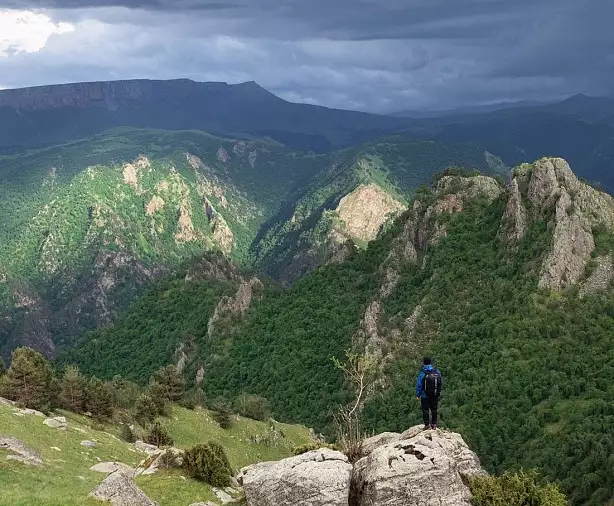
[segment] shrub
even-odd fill
[[[161,454],[158,463],[158,467],[166,470],[174,468],[179,467],[178,462],[178,456],[171,450],[167,449],[164,453]]]
[[[126,424],[125,424],[121,426],[120,435],[121,439],[129,443],[134,443],[136,440],[136,436],[130,425]]]
[[[158,406],[150,396],[145,394],[141,394],[137,399],[135,405],[135,417],[138,423],[143,426],[147,425],[153,422],[158,414]]]
[[[230,407],[227,403],[223,402],[218,402],[213,408],[215,412],[214,414],[214,418],[221,428],[225,429],[229,429],[232,425],[233,422],[232,417],[232,411]]]
[[[228,459],[222,446],[215,442],[210,442],[198,445],[186,451],[183,465],[189,474],[194,478],[205,482],[217,487],[225,487],[230,485],[232,472]]]
[[[306,453],[310,451],[317,450],[321,448],[327,448],[332,450],[339,451],[339,447],[335,444],[331,444],[315,442],[312,442],[294,447],[292,450],[293,455],[297,456]]]
[[[162,427],[160,423],[156,421],[144,439],[146,443],[154,445],[158,447],[165,446],[171,446],[174,442],[168,431],[165,427]]]
[[[271,414],[269,401],[264,397],[257,395],[241,394],[235,401],[235,410],[242,416],[256,420],[262,421],[268,419]]]
[[[471,478],[469,484],[473,497],[472,505],[477,506],[567,506],[567,500],[554,484],[548,483],[542,485],[538,484],[538,476],[536,471],[525,472],[521,471],[517,473],[506,473],[501,476],[479,476]]]

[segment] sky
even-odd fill
[[[177,78],[234,83],[253,80],[285,99],[335,107],[385,113],[402,110],[439,110],[519,100],[557,100],[577,93],[614,96],[614,0],[54,0],[0,0],[0,89],[69,82],[145,78],[166,79]]]

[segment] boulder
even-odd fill
[[[149,444],[140,440],[135,442],[135,448],[140,451],[146,453],[151,456],[157,454],[162,453],[163,450],[160,449],[154,445]]]
[[[420,432],[414,436],[389,443],[374,449],[372,453],[355,463],[352,487],[352,503],[358,506],[376,505],[397,506],[470,506],[472,496],[464,481],[465,477],[484,473],[477,457],[467,446],[460,435],[438,430]],[[416,430],[409,430],[410,435]]]
[[[103,501],[108,501],[114,506],[156,506],[157,504],[150,500],[138,486],[134,482],[131,477],[121,472],[113,472],[103,480],[101,484],[93,491],[89,494],[94,498]]]
[[[393,432],[385,432],[363,440],[362,445],[362,451],[365,456],[371,454],[375,449],[380,447],[391,442],[399,440],[401,438],[401,434]]]
[[[113,473],[118,471],[124,473],[131,474],[135,471],[133,468],[123,463],[119,462],[102,462],[90,467],[91,471],[109,474]]]
[[[33,409],[28,408],[20,410],[20,413],[26,415],[32,415],[41,417],[45,417],[46,415],[43,413]]]
[[[220,489],[216,487],[212,487],[212,491],[215,495],[222,503],[222,504],[226,504],[231,502],[233,501],[233,497],[226,491],[222,489]]]
[[[93,441],[85,440],[80,442],[81,445],[87,447],[96,447],[97,445],[97,443]]]
[[[320,506],[348,506],[352,467],[346,456],[339,452],[323,448],[276,462],[263,462],[242,469],[239,475],[239,481],[243,486],[248,506],[297,506],[301,505]]]
[[[51,418],[46,418],[43,422],[43,424],[48,426],[52,428],[56,428],[62,430],[66,430],[67,428],[67,422],[65,417],[55,417]]]
[[[8,455],[7,460],[17,460],[27,465],[39,467],[43,465],[42,457],[36,452],[27,447],[24,442],[12,437],[0,436],[0,448],[9,450],[17,455]]]

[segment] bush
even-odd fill
[[[144,440],[146,443],[154,445],[158,447],[165,446],[172,446],[174,443],[174,441],[166,428],[162,427],[160,423],[156,421],[146,436]]]
[[[217,402],[213,408],[215,412],[214,415],[214,419],[219,425],[223,429],[229,429],[232,425],[233,422],[232,417],[232,411],[230,407],[227,403],[223,402]]]
[[[332,450],[339,451],[339,447],[334,444],[321,443],[315,442],[312,442],[294,447],[292,450],[293,455],[297,456],[305,453],[323,448],[331,449]]]
[[[268,419],[271,414],[269,401],[264,397],[256,395],[241,394],[235,401],[235,410],[242,416],[256,420],[262,421]]]
[[[473,497],[472,505],[477,506],[567,506],[567,499],[558,489],[556,485],[549,483],[542,485],[538,484],[538,476],[536,471],[524,472],[515,473],[506,473],[500,477],[492,476],[479,476],[471,478],[469,484]]]
[[[225,487],[230,485],[232,472],[228,459],[222,446],[214,442],[198,445],[186,451],[183,465],[189,474],[194,478],[205,482],[213,486],[220,487]]]
[[[175,468],[179,467],[178,462],[178,456],[172,451],[167,449],[164,453],[161,454],[158,463],[158,467],[166,470]]]
[[[141,394],[137,399],[135,405],[135,417],[137,421],[140,425],[145,426],[153,422],[158,414],[158,406],[150,396],[145,394]]]
[[[125,424],[121,426],[120,434],[120,438],[125,441],[129,443],[134,443],[136,440],[136,436],[130,425],[126,424]]]

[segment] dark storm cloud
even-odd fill
[[[444,108],[509,100],[561,98],[574,93],[607,94],[614,88],[614,36],[609,26],[614,16],[614,2],[607,0],[238,0],[231,1],[183,0],[0,0],[0,8],[39,9],[53,21],[70,23],[74,30],[58,35],[51,34],[40,51],[18,52],[2,59],[2,38],[0,34],[0,86],[17,86],[50,82],[147,77],[157,78],[188,77],[199,80],[256,81],[286,98],[333,106],[383,111],[399,109]]]

